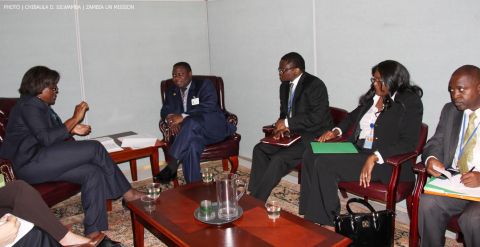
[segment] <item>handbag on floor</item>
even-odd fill
[[[392,226],[395,214],[393,211],[389,210],[376,211],[367,201],[357,198],[352,198],[348,200],[346,207],[348,214],[336,215],[334,220],[335,230],[336,232],[353,240],[351,246],[392,246],[393,240],[393,231]],[[353,212],[350,207],[350,203],[360,203],[371,211],[368,213]]]

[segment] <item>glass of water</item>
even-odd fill
[[[213,180],[213,173],[211,168],[202,168],[202,181],[205,183],[211,183]]]
[[[147,184],[146,188],[148,197],[153,198],[151,199],[156,200],[159,196],[161,191],[161,187],[160,183],[149,183],[151,184]]]
[[[268,217],[274,221],[281,216],[280,215],[281,208],[278,201],[274,200],[273,200],[265,202],[265,205],[267,212]]]

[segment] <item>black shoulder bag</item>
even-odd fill
[[[392,226],[395,214],[393,211],[389,210],[376,211],[367,201],[357,198],[352,198],[348,200],[346,207],[348,214],[340,215],[336,215],[334,221],[335,227],[335,231],[340,234],[352,239],[353,242],[351,246],[392,246],[393,234]],[[372,212],[366,213],[353,213],[350,207],[350,203],[360,203],[370,210]]]

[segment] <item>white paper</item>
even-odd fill
[[[7,244],[5,247],[10,247],[14,245],[16,243],[23,237],[33,228],[34,224],[28,221],[27,221],[15,216],[20,223],[20,226],[17,235],[15,239],[12,243]],[[1,225],[5,223],[5,221],[1,221],[0,224]]]
[[[469,196],[476,197],[480,197],[480,187],[474,188],[467,187],[463,184],[460,182],[461,174],[457,174],[457,175],[451,177],[451,179],[438,179],[438,178],[429,183],[431,185],[437,186],[445,189]]]
[[[449,179],[453,178],[452,177],[451,173],[444,169],[438,167],[434,165],[432,166],[434,170],[444,175]]]
[[[154,146],[158,138],[145,135],[141,135],[139,134],[137,135],[133,135],[129,136],[121,137],[119,139],[122,143],[121,147],[140,148]]]
[[[108,152],[114,152],[124,150],[119,146],[118,146],[112,138],[108,137],[100,137],[98,138],[93,138],[90,140],[95,140],[100,142],[105,148]]]

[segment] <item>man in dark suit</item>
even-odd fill
[[[278,184],[282,177],[289,173],[296,165],[302,159],[302,155],[305,149],[315,137],[320,135],[325,131],[333,126],[329,108],[328,94],[325,84],[318,78],[305,72],[305,63],[303,58],[298,53],[290,52],[282,57],[280,61],[278,70],[281,83],[280,88],[280,118],[275,122],[274,132],[275,138],[281,138],[287,133],[292,132],[301,135],[301,140],[287,147],[281,147],[268,144],[260,143],[255,146],[253,152],[252,167],[249,184],[249,188],[251,195],[259,199],[266,201],[274,187]]]
[[[221,110],[219,106],[216,91],[212,82],[208,80],[192,80],[192,71],[190,65],[185,62],[180,62],[173,65],[172,78],[175,85],[167,90],[165,102],[161,110],[161,118],[167,122],[174,137],[169,153],[174,158],[155,178],[162,183],[167,183],[176,177],[176,172],[181,161],[186,182],[188,183],[201,180],[200,169],[200,156],[204,149],[205,145],[212,144],[223,140],[236,131],[236,127],[226,121],[225,115]]]
[[[480,188],[480,142],[478,141],[479,131],[475,131],[480,122],[480,69],[472,65],[464,65],[456,70],[452,75],[449,84],[449,90],[452,102],[447,104],[443,108],[435,134],[426,144],[422,158],[430,175],[437,177],[441,175],[434,167],[442,170],[450,167],[459,169],[462,174],[460,180],[467,187]],[[458,220],[466,246],[480,246],[480,202],[466,200],[434,195],[422,194],[420,199],[419,214],[419,229],[421,240],[421,246],[444,246],[445,242],[444,236],[449,219],[455,215],[461,214]]]

